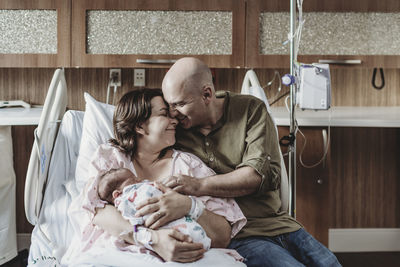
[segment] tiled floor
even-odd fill
[[[18,256],[14,258],[14,259],[10,261],[5,264],[1,265],[1,267],[23,267],[27,266],[27,264],[28,250],[23,250],[19,252]]]

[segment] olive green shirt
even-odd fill
[[[250,195],[235,198],[242,211],[247,219],[247,224],[235,238],[242,238],[252,236],[272,236],[295,231],[301,228],[301,225],[281,209],[281,202],[279,194],[280,180],[280,159],[278,142],[275,127],[264,103],[255,97],[246,95],[238,95],[228,92],[217,92],[217,97],[224,98],[224,112],[221,118],[214,126],[209,134],[205,136],[194,128],[187,130],[178,127],[176,148],[195,154],[218,174],[225,174],[244,166],[249,166],[255,169],[261,176],[262,180],[257,191]]]

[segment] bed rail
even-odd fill
[[[66,110],[67,102],[67,89],[65,77],[63,69],[57,69],[54,74],[49,87],[38,126],[34,132],[34,142],[30,158],[26,177],[24,198],[25,212],[28,221],[33,225],[37,224],[41,208],[48,171],[51,155],[53,149],[54,141],[57,135],[59,124]]]

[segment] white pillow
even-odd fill
[[[96,151],[100,144],[107,143],[109,139],[114,137],[112,123],[115,106],[110,105],[97,101],[87,93],[84,93],[84,98],[86,102],[85,115],[84,114],[82,135],[75,174],[76,182],[76,186],[79,191],[81,191],[85,185],[88,178],[87,175],[88,167],[95,151]]]

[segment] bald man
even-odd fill
[[[248,220],[247,224],[231,242],[229,247],[235,249],[246,259],[245,263],[250,266],[340,266],[335,256],[303,229],[301,225],[280,208],[281,202],[279,197],[280,177],[280,163],[279,148],[275,128],[263,102],[252,96],[236,95],[229,92],[215,92],[210,70],[206,64],[195,58],[182,58],[173,65],[165,76],[162,85],[164,97],[169,106],[171,115],[180,121],[177,131],[177,148],[195,154],[218,174],[201,180],[182,175],[170,177],[164,181],[166,185],[181,193],[199,196],[234,197]]]

